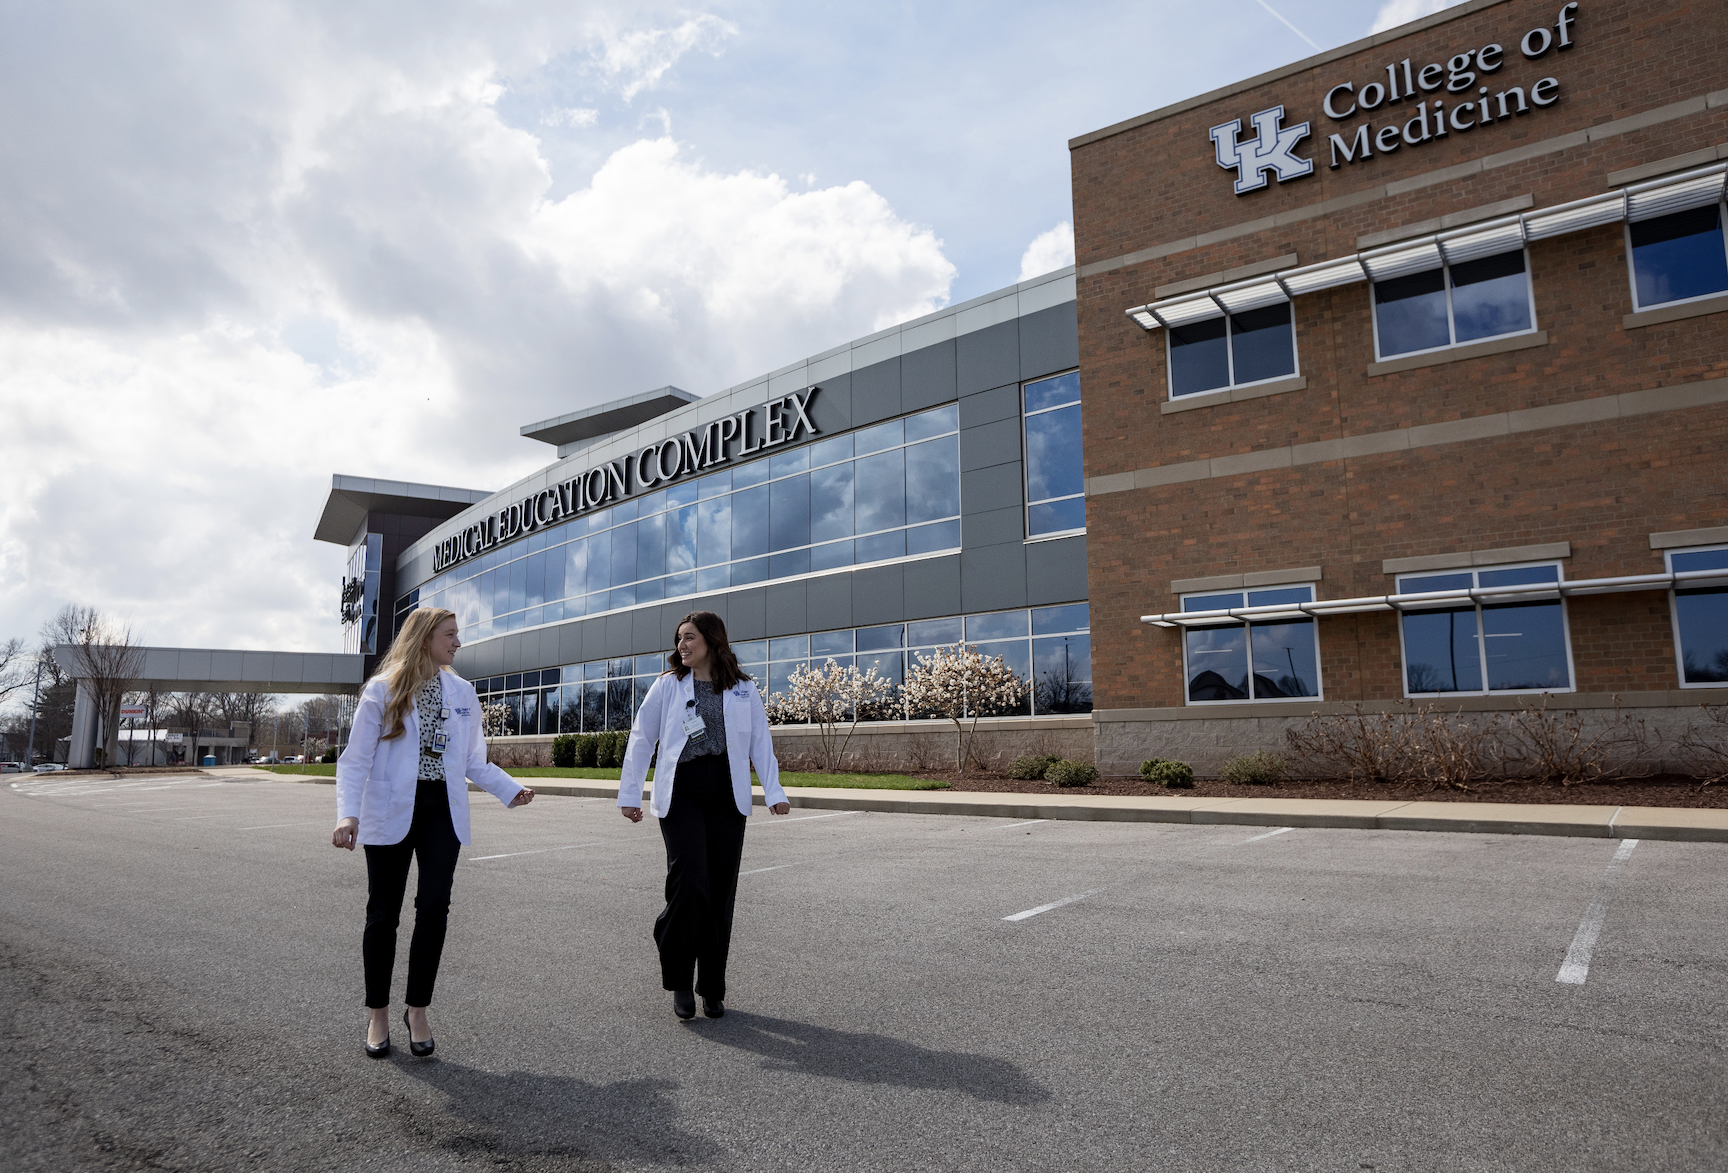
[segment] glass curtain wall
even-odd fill
[[[998,656],[1029,685],[1027,700],[1014,710],[996,711],[983,715],[1053,715],[1091,712],[1092,690],[1088,603],[1075,604],[927,620],[734,643],[733,649],[743,667],[766,693],[788,691],[791,674],[801,666],[821,667],[829,659],[903,684],[907,667],[942,646],[968,641],[986,656]],[[474,680],[484,705],[502,704],[508,709],[507,736],[628,729],[651,684],[668,667],[665,655],[650,654]],[[896,701],[864,715],[866,720],[898,720],[906,717]]]
[[[961,541],[957,405],[950,405],[820,441],[659,490],[546,530],[464,563],[419,587],[419,604],[449,608],[458,616],[464,638],[472,641],[523,628],[709,591],[960,548]]]

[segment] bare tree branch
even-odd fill
[[[144,652],[133,640],[129,627],[109,620],[93,607],[67,604],[45,626],[43,634],[58,648],[67,648],[72,667],[71,675],[83,682],[101,718],[104,735],[103,762],[113,762],[118,741],[119,710],[126,693],[132,690],[143,669]]]

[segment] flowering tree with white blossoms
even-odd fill
[[[488,738],[502,736],[505,732],[510,713],[508,706],[501,703],[491,703],[482,705],[483,735]]]
[[[801,664],[788,678],[789,693],[775,693],[768,703],[770,721],[807,721],[816,725],[825,770],[831,772],[839,765],[861,715],[870,708],[887,700],[894,688],[894,681],[879,675],[875,666],[862,673],[853,665],[841,666],[830,657],[820,669]]]
[[[910,668],[901,691],[910,710],[950,720],[957,731],[957,767],[964,777],[969,747],[981,715],[1014,709],[1026,697],[1027,683],[1007,665],[1001,656],[986,657],[970,644],[957,644],[936,649],[930,655],[918,654],[916,664]]]

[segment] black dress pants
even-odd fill
[[[405,1003],[420,1008],[431,1001],[445,939],[453,876],[461,845],[453,829],[446,782],[421,780],[418,784],[411,826],[406,838],[394,845],[365,845],[369,890],[363,942],[366,1006],[372,1009],[387,1008],[395,957],[397,933],[410,860],[418,855],[418,879],[415,924],[410,946]]]
[[[728,758],[724,755],[703,755],[677,765],[672,801],[667,815],[658,821],[667,852],[666,906],[655,922],[653,934],[659,953],[665,990],[694,990],[706,998],[721,1000],[725,995],[725,974],[746,820],[735,804]]]

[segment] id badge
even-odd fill
[[[447,721],[453,716],[451,707],[445,706],[440,709],[439,717],[441,721]]]
[[[696,741],[702,739],[706,734],[705,724],[700,714],[695,712],[686,713],[683,723],[683,729],[689,741]]]
[[[450,735],[443,731],[437,731],[432,735],[431,752],[435,754],[442,755],[447,749],[450,742]]]

